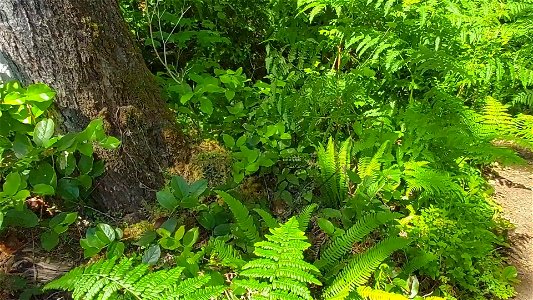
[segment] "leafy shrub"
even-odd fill
[[[33,84],[24,89],[17,81],[0,84],[0,179],[2,183],[0,215],[0,227],[13,226],[34,227],[38,222],[38,217],[26,207],[25,200],[32,195],[39,197],[57,196],[68,203],[72,202],[89,193],[94,179],[104,173],[104,163],[93,159],[94,144],[106,149],[115,149],[120,143],[117,138],[106,136],[102,120],[94,120],[81,133],[56,134],[56,123],[50,118],[46,118],[48,109],[53,102],[55,94],[50,88],[43,84]],[[57,238],[50,231],[45,238],[48,242],[46,248],[50,248]]]

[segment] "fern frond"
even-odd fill
[[[499,136],[510,134],[513,130],[513,121],[512,117],[508,112],[508,106],[501,103],[492,97],[487,97],[483,111],[482,117],[484,126],[486,126],[489,132],[493,133],[494,135]]]
[[[307,241],[304,232],[300,230],[300,226],[296,218],[292,217],[289,221],[279,227],[270,229],[271,234],[267,235],[265,241],[255,243],[255,248],[254,253],[260,258],[247,262],[239,276],[248,277],[248,280],[237,280],[239,286],[243,287],[255,294],[253,299],[263,299],[292,299],[312,299],[307,284],[321,285],[320,281],[312,273],[319,273],[319,270],[311,264],[304,261],[303,251],[311,246]]]
[[[345,141],[342,144],[338,154],[337,164],[338,176],[338,182],[339,194],[341,197],[345,197],[345,195],[348,195],[348,171],[350,170],[351,154],[351,140],[350,138]]]
[[[237,224],[247,238],[249,242],[255,242],[259,240],[259,234],[253,219],[250,214],[248,209],[238,200],[229,194],[225,192],[221,191],[215,191],[228,205],[233,214]]]
[[[321,176],[324,186],[325,194],[328,198],[328,204],[333,206],[343,202],[345,200],[348,193],[348,179],[347,172],[350,168],[351,154],[351,139],[348,139],[342,143],[339,152],[337,153],[333,139],[330,136],[326,149],[320,144],[317,149],[318,164],[321,172]]]
[[[351,227],[342,235],[335,238],[332,243],[328,245],[326,249],[321,254],[320,259],[315,262],[315,265],[320,269],[326,269],[338,263],[352,248],[355,243],[359,242],[367,235],[380,226],[386,223],[401,217],[401,214],[389,212],[380,212],[378,213],[370,214],[363,217]]]
[[[279,224],[277,220],[268,212],[262,209],[258,208],[254,208],[253,210],[261,217],[267,226],[267,227],[271,228],[275,228],[279,226]]]
[[[406,194],[409,194],[414,191],[424,192],[430,195],[441,195],[452,194],[460,197],[463,193],[461,186],[454,182],[449,174],[439,172],[426,166],[428,165],[428,162],[405,162],[404,178],[407,183],[408,187]]]
[[[183,268],[179,267],[150,273],[149,266],[145,264],[140,264],[133,267],[133,258],[123,259],[117,263],[115,259],[99,261],[90,265],[77,267],[61,277],[52,281],[45,286],[44,290],[58,289],[72,291],[73,298],[86,300],[99,299],[116,299],[119,293],[124,293],[136,299],[159,299],[161,294],[174,289],[180,279]]]
[[[358,166],[358,174],[361,179],[370,178],[377,176],[381,168],[381,164],[380,162],[389,143],[389,141],[385,141],[380,147],[376,153],[374,154],[372,158],[364,158],[359,161]]]
[[[517,104],[521,104],[526,106],[530,108],[533,108],[533,91],[531,90],[526,90],[524,91],[519,93],[514,96],[513,99],[512,103],[515,105]]]
[[[313,213],[318,207],[318,205],[313,203],[313,204],[308,205],[300,212],[296,218],[300,226],[300,230],[305,231],[307,228]]]
[[[364,253],[355,255],[343,269],[330,286],[324,291],[323,295],[324,299],[344,299],[358,286],[365,284],[372,274],[373,271],[386,259],[394,252],[407,246],[411,242],[407,239],[397,237],[399,238],[389,238],[379,243]]]
[[[246,262],[242,258],[241,253],[230,244],[226,243],[226,241],[220,238],[216,238],[210,240],[207,247],[209,248],[208,252],[211,256],[212,259],[217,259],[220,265],[237,269],[243,266]]]
[[[330,201],[337,201],[338,197],[338,190],[336,178],[337,170],[336,165],[336,156],[334,143],[332,138],[330,136],[326,149],[321,145],[317,148],[318,163],[321,173],[324,186],[326,191],[327,196],[331,198]]]

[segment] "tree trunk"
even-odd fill
[[[122,139],[122,145],[120,151],[108,152],[97,151],[98,156],[106,161],[107,172],[96,184],[93,197],[109,211],[130,212],[136,211],[143,202],[154,198],[154,191],[164,184],[163,174],[165,170],[187,160],[188,152],[186,140],[177,128],[172,113],[167,109],[153,76],[147,68],[121,16],[117,0],[0,0],[0,64],[7,63],[13,76],[24,83],[45,82],[57,91],[56,105],[62,115],[64,128],[69,131],[82,131],[90,120],[99,117],[104,119],[108,133]]]

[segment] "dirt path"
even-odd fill
[[[510,256],[511,262],[517,267],[521,283],[516,287],[517,293],[515,300],[533,300],[533,160],[530,160],[529,165],[524,167],[502,168],[495,169],[499,176],[491,180],[491,184],[495,187],[495,198],[502,207],[504,215],[511,222],[516,225],[516,229],[511,233],[512,251]]]

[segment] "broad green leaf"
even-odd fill
[[[24,208],[23,210],[19,210],[11,209],[6,212],[4,218],[4,222],[6,226],[14,226],[26,228],[31,228],[37,226],[39,222],[38,216],[32,211],[28,209]]]
[[[152,245],[145,251],[142,257],[142,262],[149,265],[155,265],[159,259],[161,254],[161,250],[159,246],[160,245]]]
[[[70,213],[65,213],[63,212],[53,217],[49,222],[49,226],[52,230],[58,234],[60,234],[64,232],[68,229],[68,226],[72,224],[77,220],[77,216],[78,216],[76,212]]]
[[[226,89],[225,94],[226,99],[230,101],[235,97],[235,92],[234,90]]]
[[[32,192],[35,194],[46,196],[46,195],[50,196],[55,194],[55,190],[52,186],[45,184],[38,184],[34,186]]]
[[[157,235],[155,231],[154,230],[150,230],[145,232],[144,232],[139,239],[139,240],[134,243],[136,245],[143,247],[145,247],[152,243],[157,237]]]
[[[182,96],[181,96],[180,100],[181,104],[186,104],[194,95],[194,93],[190,92],[191,93],[187,93]]]
[[[102,160],[98,160],[94,162],[93,167],[89,175],[93,177],[94,178],[101,176],[105,171],[105,162]]]
[[[24,104],[26,100],[20,92],[11,92],[5,96],[2,102],[2,104],[11,105],[20,105]]]
[[[156,193],[156,197],[160,205],[165,208],[171,210],[175,210],[178,206],[178,201],[173,194],[173,193],[168,190],[161,190]]]
[[[176,231],[174,235],[174,239],[177,240],[181,240],[184,235],[185,231],[185,226],[183,225],[179,227]]]
[[[181,198],[186,197],[189,193],[189,187],[187,182],[183,177],[179,176],[173,176],[171,180],[170,185],[176,197]]]
[[[227,134],[223,134],[222,136],[224,143],[226,147],[231,149],[232,148],[235,146],[235,139],[231,136]]]
[[[317,222],[320,228],[326,233],[331,236],[332,235],[333,235],[335,231],[335,227],[329,220],[322,218],[318,218],[318,220]]]
[[[177,223],[178,222],[176,218],[172,217],[170,218],[169,218],[159,227],[162,228],[163,228],[167,230],[171,233],[176,229]]]
[[[214,109],[213,106],[212,102],[206,97],[201,97],[200,100],[200,110],[205,113],[209,115],[211,115],[212,114]]]
[[[107,249],[106,256],[109,259],[114,258],[118,258],[122,256],[124,252],[125,248],[125,244],[123,242],[119,242],[115,241],[109,245]]]
[[[115,137],[111,136],[109,137],[108,137],[104,140],[100,142],[100,144],[103,148],[108,149],[115,149],[119,147],[121,143],[121,141]]]
[[[36,124],[33,135],[33,140],[36,145],[40,147],[42,147],[47,144],[52,136],[53,136],[55,128],[55,125],[52,119],[45,119]]]
[[[43,102],[48,101],[54,98],[55,97],[55,93],[48,85],[44,84],[32,84],[27,87],[26,93],[26,97],[28,101]]]
[[[108,244],[114,241],[116,236],[115,230],[109,225],[104,223],[101,223],[97,225],[97,229],[96,234],[101,241],[107,244]]]
[[[59,241],[59,235],[55,232],[51,230],[49,230],[43,233],[42,232],[40,239],[42,248],[47,251],[50,251],[58,245]]]
[[[81,141],[90,142],[96,140],[100,137],[104,130],[104,126],[103,121],[102,119],[93,119],[82,132],[78,134],[78,140]]]
[[[191,196],[196,198],[200,196],[207,189],[208,181],[204,179],[194,182],[192,185],[189,186],[189,192]]]
[[[14,140],[12,148],[14,153],[17,158],[21,158],[26,156],[30,151],[33,147],[33,146],[29,138],[25,135],[23,135],[19,133],[18,132],[15,136],[15,140]]]
[[[199,236],[199,232],[198,228],[192,228],[184,235],[183,240],[183,245],[186,247],[192,247],[197,240]]]
[[[82,143],[78,143],[77,148],[78,151],[84,155],[90,157],[93,155],[94,151],[93,144],[90,142],[86,142]]]
[[[66,200],[75,200],[79,198],[80,192],[77,180],[71,179],[63,178],[58,181],[57,188],[57,194]]]
[[[12,196],[16,194],[19,189],[20,184],[21,186],[21,181],[22,179],[19,173],[15,172],[12,172],[6,176],[5,181],[3,185],[3,194],[7,196]]]
[[[79,170],[81,174],[87,174],[92,170],[93,166],[94,160],[93,156],[89,156],[81,155],[77,165]]]
[[[88,190],[92,187],[92,183],[93,181],[91,176],[84,174],[77,177],[76,176],[76,180],[79,184],[78,186],[84,189],[84,190]]]
[[[57,178],[56,173],[52,165],[46,162],[43,162],[37,166],[32,170],[30,171],[28,180],[30,184],[34,187],[40,184],[51,185],[49,186],[56,187],[57,185]]]

